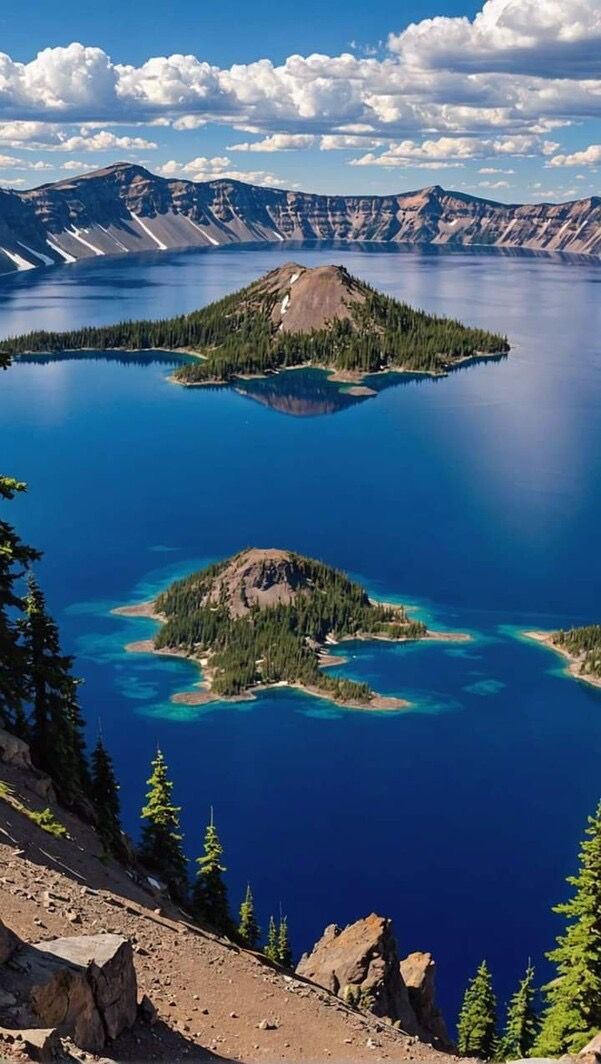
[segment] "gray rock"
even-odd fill
[[[135,1022],[137,1013],[137,987],[131,943],[118,935],[95,935],[59,939],[34,945],[21,945],[12,955],[10,963],[10,982],[0,973],[0,989],[8,989],[17,998],[18,1006],[15,1012],[21,1026],[56,1028],[60,1036],[70,1037],[81,1049],[97,1052],[103,1048],[108,1039],[113,1039]]]

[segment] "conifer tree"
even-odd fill
[[[258,944],[260,936],[260,929],[255,914],[254,905],[254,901],[250,885],[248,885],[244,899],[240,907],[240,916],[238,929],[238,933],[243,945],[251,949],[255,949]]]
[[[525,973],[509,1003],[505,1027],[498,1049],[497,1058],[504,1061],[518,1060],[529,1056],[535,1041],[538,1029],[538,1019],[534,1006],[535,989],[534,984],[534,968],[529,962]]]
[[[279,958],[278,955],[278,929],[273,914],[269,920],[267,936],[267,941],[264,949],[264,953],[267,958],[272,961],[277,962]]]
[[[466,989],[458,1020],[458,1048],[460,1055],[479,1057],[484,1060],[489,1060],[494,1056],[496,1040],[496,1001],[492,986],[491,974],[484,960]]]
[[[198,870],[193,896],[193,905],[196,916],[222,932],[231,933],[233,928],[228,906],[227,889],[223,879],[223,873],[227,870],[222,864],[223,850],[213,818],[213,813],[211,809],[211,817],[205,831],[203,855],[197,859]]]
[[[139,853],[140,861],[164,880],[177,899],[182,899],[185,893],[186,883],[186,860],[182,847],[182,837],[179,819],[180,808],[172,802],[173,783],[168,776],[168,768],[161,750],[157,749],[156,757],[151,762],[152,771],[148,781],[147,801],[141,812],[144,823]]]
[[[120,813],[119,788],[114,771],[112,760],[99,735],[91,760],[91,795],[97,819],[97,830],[107,852],[117,857],[124,856],[124,851]]]
[[[0,519],[0,725],[20,734],[25,739],[27,735],[23,705],[27,695],[27,663],[25,653],[20,641],[20,628],[17,622],[17,615],[23,610],[23,599],[18,593],[18,582],[28,568],[41,555],[37,551],[23,543],[11,525]],[[17,494],[26,491],[25,484],[7,476],[0,476],[0,501],[10,501]]]
[[[89,782],[81,713],[77,699],[78,682],[71,674],[73,658],[61,652],[58,627],[48,613],[44,595],[32,574],[28,581],[28,592],[25,602],[25,615],[21,623],[27,665],[28,691],[31,707],[30,733],[32,757],[35,763],[52,777],[64,801],[71,802],[84,793]]]
[[[277,947],[277,959],[279,963],[285,967],[290,968],[293,966],[292,950],[290,945],[288,928],[287,917],[280,915],[280,919],[278,928]]]
[[[575,889],[570,900],[555,907],[554,911],[568,918],[565,933],[557,938],[557,947],[547,955],[557,968],[557,977],[545,987],[547,1006],[544,1013],[541,1031],[534,1050],[540,1056],[557,1056],[564,1053],[577,1053],[601,1027],[601,801],[594,815],[589,819],[579,856],[579,869],[577,875],[568,877],[567,882]]]

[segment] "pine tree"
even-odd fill
[[[547,955],[557,968],[557,978],[545,987],[547,1004],[540,1034],[534,1051],[541,1056],[557,1056],[564,1053],[577,1053],[601,1027],[601,801],[593,817],[589,817],[584,839],[580,850],[578,875],[568,877],[567,881],[574,889],[572,899],[555,907],[554,911],[568,918],[566,932],[557,938],[557,947]]]
[[[193,905],[196,916],[222,932],[231,933],[233,929],[228,904],[227,889],[222,877],[226,869],[222,864],[223,850],[213,819],[212,809],[211,817],[205,831],[203,855],[197,859],[198,870],[193,897]]]
[[[496,1001],[492,986],[491,974],[484,960],[479,967],[476,974],[469,983],[465,993],[458,1021],[458,1048],[460,1055],[479,1057],[484,1060],[490,1060],[494,1055],[496,1039]]]
[[[278,955],[278,929],[273,914],[269,920],[267,937],[267,941],[264,949],[264,953],[267,958],[272,961],[277,962],[279,958]]]
[[[18,582],[28,568],[41,554],[23,543],[11,525],[0,519],[0,725],[27,737],[23,706],[27,693],[27,662],[24,649],[20,641],[20,628],[17,622],[17,615],[23,610],[23,599],[17,592]],[[13,499],[15,495],[26,490],[26,485],[10,477],[0,476],[0,501]]]
[[[97,830],[107,852],[116,857],[124,857],[124,848],[120,815],[119,787],[114,771],[112,760],[99,735],[91,760],[91,795],[97,819]]]
[[[182,847],[182,835],[180,831],[179,814],[181,810],[172,801],[173,784],[168,778],[168,768],[161,750],[157,749],[156,757],[151,762],[152,771],[148,783],[147,801],[141,812],[144,823],[139,853],[140,861],[164,880],[177,899],[182,899],[185,893],[187,863]]]
[[[260,929],[256,919],[254,907],[254,901],[250,885],[248,885],[246,891],[245,897],[240,907],[240,916],[238,929],[238,933],[243,945],[251,949],[256,949],[260,938]]]
[[[510,1001],[508,1008],[505,1029],[498,1048],[497,1059],[505,1061],[518,1060],[529,1056],[537,1036],[538,1028],[538,1019],[534,1006],[535,989],[534,984],[534,969],[529,961],[525,974]]]
[[[28,691],[32,709],[30,727],[32,757],[35,763],[52,777],[63,800],[72,803],[88,789],[89,780],[81,713],[77,698],[78,681],[71,674],[73,658],[61,652],[58,627],[48,613],[44,596],[34,577],[30,576],[28,582],[28,593],[25,602],[25,614],[21,626],[27,663]]]
[[[293,966],[292,952],[289,940],[287,917],[280,915],[277,940],[277,959],[279,963],[285,967],[290,968]]]

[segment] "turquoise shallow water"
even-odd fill
[[[429,948],[438,958],[442,1002],[451,1015],[467,975],[486,954],[504,999],[530,955],[539,963],[559,924],[548,907],[562,896],[586,816],[600,795],[601,693],[564,677],[560,659],[518,637],[521,629],[600,620],[599,558],[601,399],[599,266],[539,258],[302,248],[147,256],[127,262],[98,262],[0,281],[0,334],[190,309],[293,257],[305,263],[339,261],[374,284],[424,307],[507,332],[515,348],[508,359],[464,368],[444,380],[388,378],[375,399],[347,396],[316,372],[298,372],[236,390],[183,390],[168,383],[169,358],[71,359],[22,362],[0,378],[0,445],[3,467],[30,482],[30,494],[11,507],[22,534],[46,550],[41,579],[85,681],[83,700],[93,737],[99,715],[118,764],[126,822],[134,830],[149,759],[159,740],[175,775],[189,853],[197,853],[208,808],[213,802],[227,851],[231,894],[236,902],[250,877],[264,920],[283,901],[298,951],[310,945],[327,922],[345,922],[374,909],[394,916],[402,949]],[[280,689],[244,705],[186,708],[169,703],[170,693],[193,687],[199,671],[189,663],[124,653],[123,644],[149,634],[149,622],[110,616],[112,606],[149,595],[175,576],[250,544],[287,546],[317,556],[360,577],[374,595],[411,602],[435,625],[474,633],[470,644],[348,645],[347,674],[414,701],[412,712],[372,715],[335,709],[323,702]]]

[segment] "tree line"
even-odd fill
[[[594,814],[588,818],[585,836],[580,848],[578,872],[566,879],[572,890],[571,898],[554,907],[553,911],[565,918],[565,931],[558,936],[556,946],[546,955],[555,967],[555,977],[538,992],[535,983],[535,970],[530,962],[509,1003],[503,1030],[499,1032],[497,1018],[497,1002],[491,972],[485,960],[481,963],[466,989],[457,1024],[459,1054],[489,1061],[515,1060],[530,1057],[553,1057],[568,1053],[577,1053],[601,1030],[601,801]],[[542,1008],[536,1007],[542,995]]]
[[[303,332],[284,332],[278,329],[271,314],[282,293],[273,293],[262,280],[190,314],[154,321],[124,321],[109,326],[83,327],[67,332],[35,331],[0,342],[0,355],[73,350],[159,349],[196,351],[203,357],[182,365],[175,372],[173,378],[184,384],[225,383],[240,375],[260,375],[292,366],[315,365],[368,374],[394,368],[417,372],[441,373],[456,361],[479,354],[504,353],[510,349],[506,337],[482,329],[467,327],[455,320],[431,315],[384,295],[358,281],[365,299],[350,304],[351,319],[334,320],[325,328]]]
[[[601,679],[601,625],[595,624],[586,626],[577,627],[566,630],[560,630],[553,634],[553,643],[571,654],[582,658],[580,665],[580,672],[584,675],[592,675]]]

